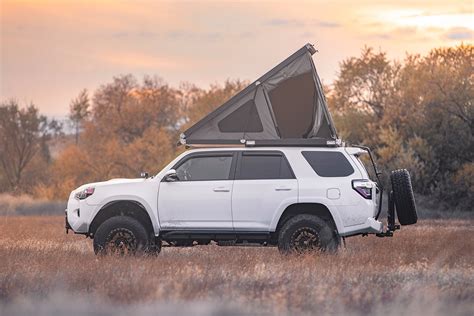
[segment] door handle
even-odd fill
[[[291,191],[292,189],[293,188],[285,187],[278,187],[274,189],[276,190],[274,191]]]
[[[217,187],[219,188],[214,188],[213,191],[216,192],[230,192],[230,189],[223,187]]]

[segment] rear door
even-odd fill
[[[239,154],[235,179],[233,187],[232,200],[232,209],[234,229],[240,231],[269,231],[270,225],[277,211],[280,210],[290,204],[297,202],[298,190],[298,186],[297,181],[284,154],[278,151],[244,151]]]

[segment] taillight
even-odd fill
[[[372,196],[373,182],[372,182],[368,180],[354,180],[353,179],[352,184],[353,189],[366,199],[372,199]]]

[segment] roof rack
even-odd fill
[[[182,143],[188,148],[195,147],[193,148],[212,147],[339,147],[344,146],[344,142],[340,139],[332,140],[328,140],[320,138],[315,138],[313,139],[295,139],[273,140],[247,140],[243,139],[239,141],[229,140],[204,140],[197,143],[189,142],[191,143]]]

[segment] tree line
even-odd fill
[[[68,119],[73,134],[65,134],[61,124],[42,115],[33,104],[23,107],[14,100],[3,101],[0,106],[0,192],[23,193],[49,199],[65,199],[72,189],[83,183],[119,177],[136,177],[140,171],[157,172],[179,152],[185,149],[176,146],[180,132],[220,105],[247,85],[246,81],[232,80],[203,89],[186,82],[175,88],[156,77],[145,77],[140,81],[131,75],[120,76],[90,92],[83,90],[71,101]],[[390,60],[386,53],[365,47],[359,56],[349,58],[341,62],[337,76],[332,85],[325,87],[327,100],[340,137],[348,144],[363,144],[373,148],[380,168],[385,171],[406,167],[411,173],[415,192],[451,208],[470,210],[474,202],[474,147],[473,134],[474,112],[474,71],[474,46],[463,44],[455,47],[437,48],[424,55],[407,55],[403,61]],[[387,172],[382,181],[387,182]]]

